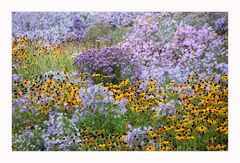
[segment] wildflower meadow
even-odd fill
[[[224,12],[12,12],[12,151],[19,151],[228,151],[228,13]]]

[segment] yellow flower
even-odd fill
[[[223,81],[227,81],[228,80],[228,76],[226,75],[223,77],[222,78]]]
[[[125,81],[125,85],[129,84],[130,80],[129,82],[129,79],[126,79]]]
[[[67,71],[63,71],[62,74],[63,75],[68,75],[69,73]],[[65,65],[64,63],[63,68]]]
[[[155,151],[155,147],[151,146],[146,146],[146,150],[149,151]]]
[[[137,107],[131,107],[131,110],[137,112],[139,111],[139,108]]]
[[[161,151],[167,151],[171,149],[170,146],[162,146],[161,149]]]
[[[215,146],[215,150],[224,150],[226,146],[227,145],[223,145],[219,144]]]
[[[163,141],[162,144],[169,144],[171,142],[167,141]]]
[[[103,135],[105,132],[105,130],[98,130],[97,133],[97,135]]]
[[[149,132],[149,136],[152,138],[156,138],[157,136],[157,134],[152,132]]]
[[[180,141],[183,140],[184,140],[184,136],[175,136],[175,139]]]
[[[194,136],[188,136],[185,138],[190,139],[194,139]]]
[[[174,82],[170,82],[169,85],[171,86],[175,84]]]
[[[123,98],[123,94],[121,94],[115,97],[116,102],[117,101],[119,101]]]
[[[28,80],[24,80],[23,84],[25,88],[26,87],[29,85],[30,81]]]
[[[93,74],[92,77],[100,77],[102,75],[98,74]]]
[[[162,19],[163,17],[159,15],[160,16],[157,16],[158,19]]]
[[[207,128],[203,126],[198,126],[200,127],[196,127],[197,131],[201,133],[202,134],[207,132]]]
[[[104,78],[108,78],[112,77],[108,75],[106,76],[101,76]]]
[[[127,141],[128,140],[128,136],[126,135],[122,135],[121,137],[123,141]]]
[[[54,80],[49,79],[48,78],[47,83],[50,85],[54,84]]]
[[[150,18],[149,16],[147,19],[147,22],[151,22],[152,20],[151,16]]]
[[[103,148],[102,149],[106,147],[106,144],[99,144],[99,148]]]
[[[207,149],[209,150],[213,150],[214,148],[214,146],[212,145],[208,145]]]

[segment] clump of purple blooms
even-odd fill
[[[71,12],[13,12],[12,14],[13,20],[13,24],[12,33],[14,37],[21,36],[25,36],[31,39],[44,39],[48,42],[60,44],[63,41],[69,40],[74,41],[84,41],[85,34],[87,33],[89,28],[95,23],[92,22],[100,21],[106,23],[115,28],[119,28],[132,23],[135,16],[140,13],[123,13],[115,12],[103,13]]]
[[[146,126],[136,128],[132,127],[134,126],[128,125],[129,131],[127,133],[127,138],[123,139],[124,142],[128,143],[130,151],[131,150],[132,150],[136,147],[144,147],[144,146],[149,144],[153,145],[153,140],[149,140],[148,137],[149,137],[148,135],[148,131],[152,130],[153,128],[150,126],[146,127]]]
[[[185,18],[180,21],[178,17],[182,18],[182,14],[174,13],[176,17],[175,19],[163,18],[170,13],[160,14],[158,13],[154,14],[148,13],[148,14],[139,16],[133,25],[134,31],[125,36],[125,41],[119,45],[125,50],[132,54],[132,60],[136,61],[140,66],[142,71],[141,77],[145,82],[149,78],[155,78],[162,84],[166,79],[184,81],[189,74],[194,71],[204,76],[208,75],[227,74],[228,70],[227,67],[227,39],[214,30],[214,27],[205,23],[205,24],[194,26],[192,22],[187,20],[186,17],[194,15],[196,19],[199,14],[185,14]],[[227,18],[225,15],[218,19],[216,22],[217,29],[227,31]],[[210,14],[205,16],[207,20],[212,15]],[[164,27],[169,24],[169,28]],[[190,26],[185,22],[189,22]],[[166,34],[170,32],[172,34]]]
[[[119,81],[124,79],[129,78],[136,76],[139,72],[138,69],[138,65],[136,61],[132,60],[132,54],[126,51],[121,48],[113,46],[114,47],[107,47],[103,49],[89,49],[91,50],[81,52],[75,59],[74,64],[78,66],[79,70],[79,73],[83,72],[87,72],[91,75],[98,74],[107,76],[108,74],[113,79],[113,83],[119,82]]]
[[[46,125],[45,129],[43,129],[42,137],[44,145],[45,150],[66,150],[71,146],[74,144],[78,144],[81,143],[81,139],[79,138],[80,134],[79,130],[75,124],[65,115],[62,113],[56,113],[52,115],[51,114],[49,120],[44,122],[44,125]]]
[[[227,32],[228,28],[228,18],[229,17],[225,16],[220,18],[215,22],[215,26],[216,30],[219,34],[223,34]]]
[[[83,104],[84,105],[79,108],[82,112],[82,115],[85,115],[89,113],[99,112],[104,114],[107,111],[116,112],[118,115],[118,113],[123,114],[126,112],[126,108],[127,100],[122,100],[118,102],[114,100],[113,95],[113,93],[108,91],[105,87],[97,85],[93,85],[86,88],[81,88],[79,92],[79,96]],[[113,110],[112,111],[113,105],[115,109]]]

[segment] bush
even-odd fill
[[[138,70],[137,66],[138,67],[136,62],[132,62],[130,53],[128,53],[120,48],[116,47],[107,47],[101,50],[93,49],[80,53],[75,59],[74,64],[78,66],[79,68],[79,72],[85,72],[89,73],[92,77],[96,77],[96,74],[103,76],[110,76],[109,80],[105,80],[105,82],[108,82],[117,83],[125,79],[133,77],[137,75],[139,71]],[[98,81],[99,80],[95,80],[95,82],[102,82],[102,80]]]

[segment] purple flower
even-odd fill
[[[107,47],[103,49],[99,50],[100,49],[91,49],[87,51],[85,51],[79,54],[75,59],[74,64],[78,66],[79,68],[79,72],[86,72],[92,75],[94,74],[109,75],[114,79],[118,81],[128,77],[137,76],[139,72],[138,67],[136,62],[132,61],[131,60],[131,54],[121,48],[117,47],[118,46],[114,46],[112,47]]]
[[[19,78],[20,77],[16,74],[12,74],[12,81],[17,81]]]

